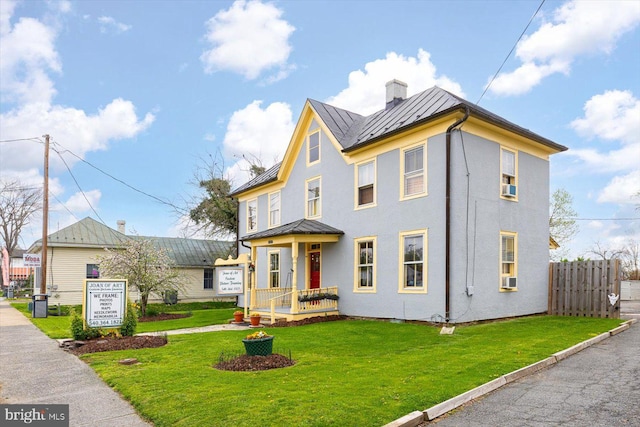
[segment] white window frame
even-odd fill
[[[316,129],[318,130],[313,131],[308,134],[306,139],[307,145],[307,151],[306,149],[307,155],[307,166],[313,165],[320,162],[321,158],[321,134],[320,129]],[[312,147],[312,137],[314,137],[317,136],[317,146]],[[312,151],[314,151],[317,150],[317,158],[312,160]]]
[[[305,181],[305,218],[310,219],[316,219],[321,217],[322,199],[322,181],[320,176],[316,176]],[[311,198],[309,192],[309,184],[315,181],[318,181],[318,193],[317,197]],[[310,207],[313,201],[316,206],[316,212],[312,213]]]
[[[503,288],[502,285],[505,277],[517,277],[518,271],[518,236],[516,232],[504,231],[500,231],[500,238],[499,269],[499,288],[501,292],[510,292],[517,291],[517,284],[515,288]],[[513,259],[505,258],[505,238],[513,241],[513,252],[511,258]],[[509,271],[505,273],[505,268],[508,266]]]
[[[256,198],[246,201],[246,229],[247,233],[252,233],[258,231],[258,202]],[[252,205],[255,212],[256,213],[252,214]]]
[[[269,193],[268,197],[269,209],[269,228],[281,225],[281,191],[277,191],[272,193]],[[277,208],[274,209],[273,199],[277,197]]]
[[[401,165],[400,188],[401,200],[411,199],[413,198],[425,196],[427,193],[427,176],[426,172],[427,160],[427,148],[426,143],[423,142],[400,150],[400,161]],[[422,149],[422,168],[407,172],[406,156],[410,152]],[[422,190],[414,193],[407,193],[407,181],[421,176],[422,182]]]
[[[428,261],[428,230],[424,229],[417,230],[413,230],[399,233],[399,283],[399,293],[427,293]],[[405,240],[408,238],[413,238],[416,237],[422,237],[422,258],[419,262],[413,261],[407,261],[405,258]],[[422,271],[422,286],[406,286],[405,267],[409,265],[417,265],[421,263]]]
[[[376,206],[377,202],[377,163],[375,159],[356,164],[355,171],[355,205],[356,209],[368,208]],[[360,198],[360,190],[368,186],[372,186],[372,201],[368,203],[361,203]],[[372,170],[371,182],[363,183],[361,179],[361,168],[371,166]]]
[[[281,261],[280,250],[273,250],[268,252],[268,264],[269,284],[269,288],[281,288]],[[273,270],[272,256],[277,256],[277,268]],[[274,286],[273,280],[274,276],[274,272],[277,276],[277,286]]]
[[[500,147],[500,184],[499,188],[500,192],[500,198],[511,201],[517,201],[519,192],[518,189],[518,151],[503,147]],[[511,197],[503,195],[503,185],[512,185],[516,186],[516,193],[515,197]],[[505,162],[505,154],[513,155],[512,170],[509,166],[508,162]]]
[[[377,262],[377,238],[374,236],[363,237],[354,239],[354,292],[367,293],[376,293]],[[372,258],[371,262],[361,263],[360,252],[360,248],[362,244],[371,244]],[[361,286],[361,270],[363,267],[371,270],[371,286]]]
[[[212,268],[204,268],[203,271],[203,289],[206,290],[214,290],[215,285],[214,282],[215,281],[214,276],[214,269]],[[210,272],[211,276],[207,279],[207,274],[208,270]],[[209,281],[210,286],[207,286],[207,285]]]

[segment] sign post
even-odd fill
[[[127,292],[127,284],[126,280],[85,280],[83,304],[83,318],[88,327],[105,328],[109,328],[120,327],[123,323],[126,312]]]

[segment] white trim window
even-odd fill
[[[517,152],[507,149],[501,147],[501,197],[513,200],[517,200]]]
[[[269,251],[269,288],[280,288],[280,251]]]
[[[355,281],[355,290],[362,291],[375,291],[375,280],[376,276],[375,259],[375,251],[376,245],[375,238],[363,238],[355,240],[355,256],[356,260],[355,264],[356,268]]]
[[[425,283],[426,277],[425,259],[426,249],[426,236],[424,232],[409,232],[401,234],[401,257],[402,263],[401,286],[401,290],[410,291],[422,291],[426,289]]]
[[[313,164],[320,161],[320,132],[316,131],[308,135],[307,140],[307,164]]]
[[[279,226],[281,222],[281,195],[280,191],[269,194],[269,227]]]
[[[403,196],[407,197],[419,195],[425,193],[424,164],[424,145],[405,150],[403,153]]]
[[[357,194],[357,207],[372,205],[375,205],[375,161],[371,161],[357,166],[358,181]]]
[[[203,277],[203,289],[213,289],[214,287],[214,270],[211,268],[204,268]]]
[[[320,217],[321,213],[321,179],[319,177],[308,180],[306,183],[306,218],[313,218]]]
[[[512,232],[506,232],[500,232],[500,285],[501,289],[515,289],[517,286],[517,234]]]
[[[255,232],[258,230],[257,219],[258,219],[257,214],[257,199],[253,199],[248,201],[247,202],[247,224],[246,228],[248,233]]]

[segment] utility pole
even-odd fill
[[[43,199],[43,216],[42,239],[41,266],[41,273],[40,294],[46,294],[47,291],[46,286],[47,260],[47,253],[48,221],[48,192],[49,170],[49,151],[50,137],[47,133],[44,137],[45,138],[44,161],[44,176]]]

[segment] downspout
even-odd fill
[[[470,114],[469,107],[465,105],[465,115],[447,128],[446,135],[446,217],[445,253],[445,320],[448,324],[450,320],[450,268],[451,212],[450,200],[451,194],[451,135],[453,130],[467,120]]]

